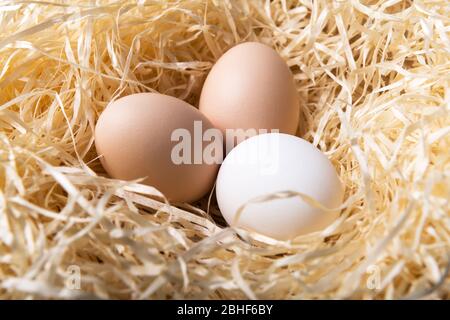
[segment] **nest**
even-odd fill
[[[350,298],[357,299],[450,298],[449,256],[450,248],[450,116],[450,6],[448,1],[250,1],[31,1],[3,1],[0,10],[0,299],[44,298],[196,299],[283,299]],[[118,181],[105,176],[92,141],[96,119],[110,101],[124,95],[149,91],[175,96],[197,106],[202,84],[211,66],[227,49],[242,41],[258,41],[273,46],[291,67],[301,99],[301,123],[298,135],[314,144],[330,158],[345,185],[345,202],[339,219],[327,229],[285,243],[225,226],[212,194],[193,204],[172,205],[155,200],[156,190],[137,181]]]

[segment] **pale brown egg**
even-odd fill
[[[194,122],[201,126],[203,131],[214,127],[210,121],[195,108],[182,100],[166,95],[150,93],[141,93],[123,97],[110,104],[101,115],[96,126],[95,135],[95,144],[103,166],[111,177],[123,180],[130,180],[140,178],[146,178],[143,182],[156,188],[172,201],[179,202],[191,202],[200,198],[210,191],[215,181],[218,168],[218,164],[214,163],[208,164],[200,159],[192,159],[196,147],[200,153],[206,144],[200,139],[200,144],[194,145]],[[174,159],[178,154],[173,149],[182,139],[174,139],[172,135],[177,130],[191,135],[190,150],[186,148],[185,152],[192,152],[191,161],[180,162],[180,159]]]
[[[259,134],[261,129],[271,130],[278,129],[280,133],[296,134],[299,118],[299,101],[292,74],[286,63],[275,50],[263,44],[254,42],[247,42],[238,45],[227,51],[215,64],[208,75],[202,90],[199,108],[201,112],[207,116],[215,126],[223,131],[227,129],[255,129]]]

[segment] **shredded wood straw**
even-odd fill
[[[0,1],[0,299],[39,298],[118,298],[122,299],[213,298],[287,299],[342,298],[369,299],[450,298],[449,262],[450,258],[450,4],[447,0],[385,1],[240,0],[218,1],[15,1]],[[109,179],[102,169],[93,144],[93,130],[99,114],[112,99],[132,93],[153,91],[176,96],[196,106],[203,81],[214,62],[229,48],[242,41],[259,41],[274,47],[292,68],[301,100],[301,126],[298,135],[310,141],[329,156],[345,185],[345,202],[339,219],[324,231],[284,242],[226,227],[211,194],[195,204],[174,206],[155,200],[158,191],[137,181],[127,182]]]

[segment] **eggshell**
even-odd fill
[[[207,164],[203,161],[199,164],[175,164],[172,158],[172,149],[179,141],[171,141],[172,132],[176,129],[182,128],[187,129],[192,136],[192,144],[194,140],[193,135],[194,121],[201,121],[203,130],[213,128],[211,122],[195,108],[187,103],[174,97],[160,94],[148,93],[140,93],[121,98],[109,105],[101,115],[96,126],[95,135],[95,145],[103,166],[111,177],[124,180],[136,179],[145,177],[144,183],[155,187],[171,200],[177,202],[190,202],[200,198],[211,189],[214,183],[218,168],[218,164]],[[205,143],[201,142],[200,148],[204,147]]]
[[[291,239],[300,235],[323,229],[338,217],[340,211],[324,211],[310,205],[299,197],[285,198],[262,202],[250,202],[256,199],[262,200],[267,195],[279,192],[288,191],[300,192],[309,196],[328,208],[337,208],[343,201],[343,188],[334,168],[327,157],[310,143],[300,138],[285,134],[270,133],[258,135],[248,139],[236,146],[226,157],[219,171],[216,183],[216,194],[219,207],[226,221],[231,225],[255,231],[267,236],[283,240]],[[234,218],[239,208],[247,203],[241,214],[235,225]]]
[[[292,74],[286,63],[275,50],[263,44],[254,42],[247,42],[238,45],[227,51],[216,63],[211,70],[206,79],[201,93],[199,109],[209,118],[216,127],[222,130],[229,129],[255,129],[260,133],[260,129],[272,130],[276,129],[283,133],[296,134],[299,118],[299,101]]]

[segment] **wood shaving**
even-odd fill
[[[450,3],[446,1],[294,1],[284,0],[264,1],[242,0],[230,1],[8,1],[0,3],[0,299],[106,298],[123,299],[418,299],[450,299],[450,229]],[[326,230],[285,242],[226,227],[212,194],[191,206],[169,204],[157,190],[134,181],[127,182],[106,178],[93,145],[93,132],[98,116],[110,101],[129,94],[150,91],[176,96],[197,107],[203,81],[214,62],[229,48],[243,41],[258,41],[274,47],[292,69],[301,101],[301,127],[298,134],[322,150],[334,164],[345,187],[345,200],[340,218]]]

